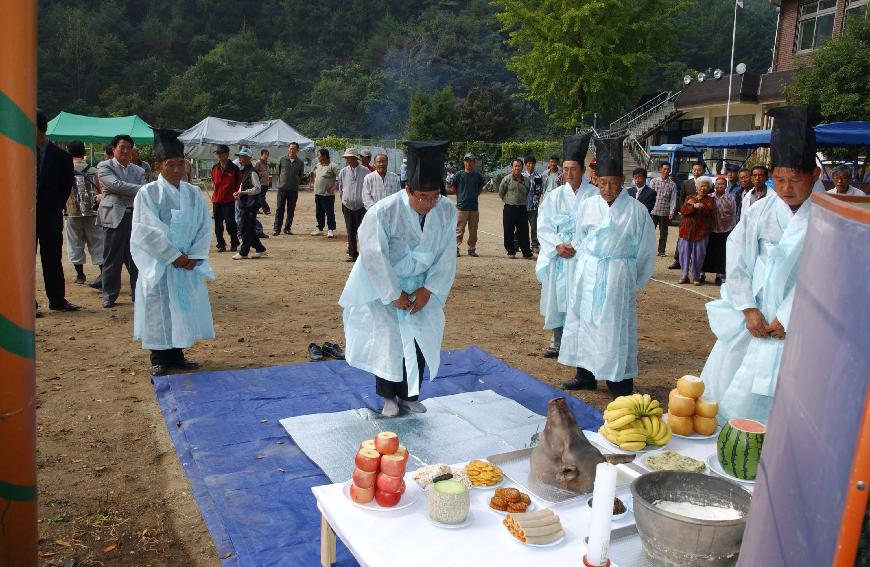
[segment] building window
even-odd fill
[[[846,7],[843,25],[844,27],[850,20],[850,18],[863,16],[866,11],[868,3],[868,0],[849,0]]]
[[[728,131],[745,131],[754,129],[754,121],[755,115],[751,114],[745,115],[731,115],[728,125]],[[714,116],[713,132],[725,132],[726,116]]]
[[[799,13],[795,43],[795,51],[810,51],[820,48],[824,42],[832,37],[837,4],[837,0],[814,0],[801,3]]]

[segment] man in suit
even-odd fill
[[[104,260],[102,278],[102,307],[107,308],[113,307],[118,297],[121,287],[121,266],[126,266],[129,275],[131,288],[131,299],[135,301],[135,289],[138,271],[130,252],[130,239],[131,235],[134,199],[140,187],[146,183],[145,173],[144,169],[132,163],[132,153],[134,142],[130,136],[122,134],[114,137],[111,143],[113,150],[113,158],[98,164],[98,175],[103,194],[98,211],[100,222],[105,229]]]
[[[39,248],[45,288],[50,310],[67,311],[76,311],[81,308],[65,299],[65,285],[62,264],[63,222],[63,212],[74,181],[74,169],[71,155],[49,141],[45,134],[47,127],[47,118],[41,110],[37,110],[37,136],[36,140],[37,174],[36,203],[36,242]]]
[[[692,165],[692,176],[683,183],[677,201],[675,212],[679,211],[687,198],[696,194],[695,180],[703,175],[705,171],[704,163],[697,162]],[[678,245],[674,253],[674,262],[667,269],[681,269],[679,261],[678,251],[679,247],[679,238]]]
[[[630,194],[646,207],[651,214],[656,201],[657,192],[647,184],[647,170],[641,167],[639,167],[633,170],[633,191],[630,191]]]

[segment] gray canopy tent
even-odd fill
[[[214,148],[216,144],[224,144],[230,147],[231,157],[242,146],[250,147],[257,158],[261,149],[270,150],[270,161],[275,162],[286,154],[288,143],[295,142],[299,143],[301,156],[308,162],[313,157],[314,141],[300,133],[281,119],[253,122],[242,122],[213,117],[207,117],[178,136],[185,145],[185,153],[189,158],[201,160],[215,161]]]

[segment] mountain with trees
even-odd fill
[[[732,0],[615,0],[445,1],[353,0],[306,3],[266,0],[255,3],[206,0],[39,0],[38,103],[50,116],[62,111],[94,115],[138,114],[153,125],[186,128],[208,115],[244,121],[281,117],[311,137],[328,136],[400,138],[412,133],[435,138],[432,124],[447,124],[445,138],[493,141],[554,136],[577,123],[579,114],[615,115],[632,107],[643,93],[677,88],[685,70],[729,65]],[[766,0],[746,0],[745,23],[738,32],[738,56],[755,72],[767,69],[777,13]],[[579,90],[556,91],[552,82],[579,83]],[[545,59],[549,53],[571,63],[561,68]],[[573,31],[589,40],[579,48],[570,40]],[[535,43],[539,59],[522,59]],[[563,69],[564,78],[555,78],[554,69]],[[561,27],[562,43],[552,26]],[[546,98],[535,94],[551,89]]]

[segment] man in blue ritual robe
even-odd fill
[[[151,376],[166,375],[171,368],[187,370],[197,368],[198,364],[185,358],[182,349],[191,347],[196,340],[215,338],[206,280],[215,279],[208,258],[210,239],[210,212],[199,188],[182,181],[185,174],[185,162],[182,143],[177,139],[178,131],[155,129],[155,156],[160,172],[158,179],[140,188],[135,199],[132,223],[131,254],[139,269],[134,312],[134,339],[141,340],[143,348],[151,350]]]
[[[768,114],[775,119],[771,133],[770,155],[775,192],[743,209],[740,221],[730,235],[726,245],[726,264],[727,282],[721,286],[721,299],[706,304],[711,330],[718,337],[701,374],[706,386],[705,396],[719,402],[719,418],[721,422],[736,418],[749,418],[766,423],[775,391],[783,348],[787,335],[800,258],[812,209],[810,196],[821,171],[816,165],[816,141],[813,127],[817,122],[817,115],[811,108],[801,106],[771,109]]]
[[[443,165],[447,142],[408,141],[408,178],[404,190],[380,200],[367,212],[359,229],[360,255],[349,276],[339,302],[343,309],[346,348],[345,356],[349,365],[375,374],[377,394],[384,398],[383,416],[397,416],[401,410],[422,413],[427,409],[418,399],[424,366],[428,364],[431,380],[437,375],[440,359],[440,350],[445,325],[444,308],[456,272],[455,235],[457,212],[451,201],[440,196],[444,176]]]
[[[540,312],[544,319],[544,329],[552,329],[553,335],[550,344],[544,351],[543,356],[547,358],[558,358],[567,307],[568,286],[575,263],[575,251],[571,246],[576,220],[577,205],[587,197],[598,195],[598,189],[589,183],[584,176],[586,155],[591,136],[590,132],[565,137],[563,141],[563,173],[565,183],[549,192],[545,197],[538,211],[537,232],[540,248],[535,270],[537,278],[541,284]]]
[[[585,199],[579,204],[574,233],[571,244],[576,252],[576,262],[568,290],[568,307],[558,362],[577,368],[575,379],[562,384],[563,388],[573,390],[593,390],[597,388],[596,380],[606,380],[608,388],[614,397],[633,393],[633,380],[637,375],[637,312],[636,295],[645,285],[652,274],[656,252],[655,228],[646,207],[623,190],[623,138],[595,139],[599,195]]]

